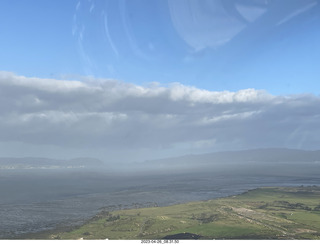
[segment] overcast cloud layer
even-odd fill
[[[14,156],[23,156],[23,144],[29,154],[45,156],[47,148],[54,147],[58,156],[60,152],[67,156],[76,156],[77,152],[94,156],[95,152],[101,157],[131,161],[182,154],[209,152],[215,151],[265,147],[283,147],[307,149],[319,149],[320,135],[320,96],[304,94],[285,96],[273,96],[263,91],[252,89],[241,90],[236,92],[224,91],[220,92],[203,90],[178,84],[173,84],[167,87],[155,83],[145,87],[112,80],[87,79],[83,81],[68,81],[25,77],[6,72],[0,72],[0,144]],[[21,151],[9,148],[19,144]]]

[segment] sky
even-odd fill
[[[313,150],[319,149],[320,90],[320,6],[318,0],[167,0],[118,0],[55,0],[1,0],[0,7],[0,156],[34,156],[68,158],[82,156],[96,157],[106,161],[132,161],[218,151],[270,147],[283,147]]]

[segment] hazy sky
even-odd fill
[[[195,153],[263,147],[285,147],[307,149],[319,149],[320,137],[320,81],[320,6],[318,0],[176,0],[168,1],[132,0],[128,1],[86,0],[1,0],[0,8],[0,156],[38,156],[61,157],[93,156],[112,161],[130,161]]]

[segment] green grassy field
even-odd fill
[[[278,188],[272,187],[255,189],[239,195],[230,197],[199,202],[193,202],[165,207],[160,207],[124,210],[111,212],[102,212],[82,226],[67,232],[54,232],[35,235],[31,238],[50,239],[134,239],[177,239],[190,238],[190,233],[199,239],[320,239],[320,187],[312,187]]]

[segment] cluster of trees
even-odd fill
[[[263,209],[269,207],[278,207],[290,209],[300,209],[310,211],[320,211],[320,204],[313,208],[313,209],[310,207],[302,203],[292,203],[285,201],[275,201],[271,204],[267,203],[259,207],[261,209]]]
[[[320,211],[320,205],[318,205],[312,210],[316,211]]]
[[[191,219],[199,221],[202,224],[208,223],[218,220],[218,214],[204,213],[202,213],[198,215],[192,214],[192,215]]]

